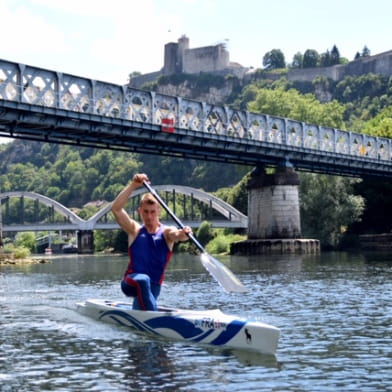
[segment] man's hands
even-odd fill
[[[147,175],[143,173],[138,173],[133,176],[131,184],[135,188],[142,186],[145,181],[149,183],[150,181]]]
[[[183,233],[187,235],[192,233],[192,228],[188,226],[184,226],[182,229],[182,231],[185,232]]]

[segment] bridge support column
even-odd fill
[[[93,231],[91,230],[79,230],[77,234],[78,249],[78,253],[81,254],[89,254],[94,253],[94,240]]]
[[[299,198],[298,188],[299,184],[299,178],[293,167],[287,165],[277,168],[274,174],[267,174],[263,167],[257,167],[252,173],[248,183],[248,240],[232,244],[231,249],[232,254],[293,253],[311,253],[319,251],[319,240],[301,239],[301,232]]]
[[[257,168],[253,171],[248,184],[248,239],[293,238],[301,238],[299,199],[298,193],[299,177],[292,167],[279,167],[274,174],[266,174],[264,168]]]

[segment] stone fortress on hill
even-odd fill
[[[241,79],[251,78],[254,70],[230,61],[229,53],[224,43],[192,49],[189,46],[189,38],[184,35],[175,42],[167,43],[164,48],[164,67],[159,71],[145,74],[131,78],[129,86],[139,88],[145,83],[154,81],[161,75],[210,73],[224,75],[232,74]],[[380,74],[388,77],[392,75],[392,50],[374,56],[362,57],[347,64],[341,64],[328,67],[297,69],[292,69],[288,70],[287,77],[289,81],[312,81],[318,76],[324,76],[333,80],[338,81],[349,75],[358,75],[370,73]],[[272,76],[277,77],[274,73]]]

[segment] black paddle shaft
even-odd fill
[[[143,183],[144,185],[147,189],[157,200],[160,204],[166,211],[176,223],[179,228],[181,229],[185,228],[183,224],[177,216],[173,213],[169,207],[154,189],[145,181]],[[195,237],[193,233],[189,233],[187,234],[190,239],[195,245],[202,253],[205,253],[205,249]]]

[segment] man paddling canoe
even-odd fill
[[[191,228],[186,226],[181,229],[161,224],[159,220],[160,206],[152,194],[146,192],[141,199],[138,211],[142,221],[142,225],[130,218],[124,208],[133,191],[142,186],[144,182],[149,182],[148,175],[139,173],[134,175],[132,180],[118,195],[112,203],[112,211],[118,224],[128,235],[128,242],[129,264],[121,283],[121,289],[126,296],[134,297],[133,308],[144,310],[157,310],[157,302],[164,276],[165,269],[172,255],[173,247],[176,242],[188,240],[188,234],[192,232]]]

